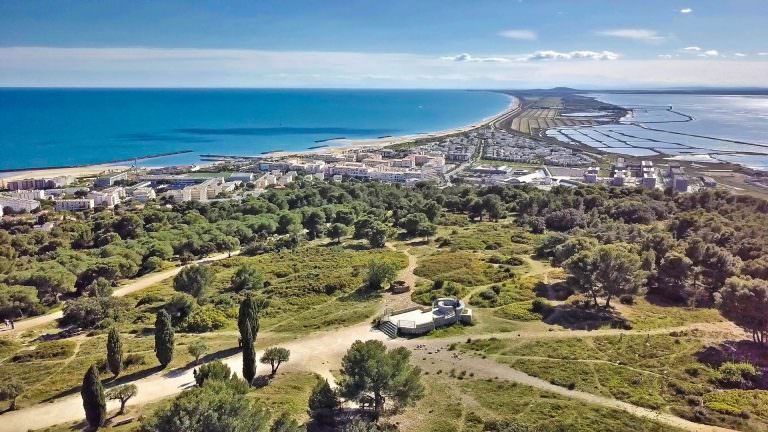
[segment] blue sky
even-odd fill
[[[604,0],[439,0],[385,0],[131,1],[3,0],[0,4],[0,86],[127,86],[382,87],[510,88],[564,85],[596,88],[685,86],[689,85],[768,86],[768,0],[677,1],[673,0],[612,1]]]

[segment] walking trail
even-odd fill
[[[694,423],[673,415],[652,410],[602,396],[557,386],[490,359],[473,357],[446,350],[450,343],[466,341],[466,335],[437,339],[391,339],[365,322],[350,327],[320,332],[280,344],[291,351],[291,360],[280,369],[314,372],[334,383],[334,378],[331,372],[340,368],[341,358],[352,343],[358,340],[380,340],[392,347],[401,346],[426,353],[413,356],[415,363],[430,363],[429,368],[442,367],[447,370],[458,369],[473,373],[477,378],[495,378],[525,385],[606,408],[617,409],[639,417],[651,419],[666,425],[692,432],[724,432],[730,429]],[[83,419],[82,401],[78,393],[46,403],[3,414],[0,418],[0,432],[10,432],[41,428]],[[129,406],[142,405],[175,395],[195,384],[192,367],[160,372],[133,382],[138,388],[138,395],[128,402]],[[688,330],[723,330],[724,323],[711,324],[697,324],[645,331],[611,329],[590,331],[582,330],[513,332],[481,335],[482,338],[565,338],[606,335],[633,334],[656,334]],[[114,295],[121,296],[136,291],[173,276],[180,271],[180,267],[141,278],[118,289]],[[415,283],[414,271],[418,261],[407,249],[402,251],[408,258],[408,264],[398,277],[413,287]],[[17,331],[53,321],[58,318],[55,313],[18,323]],[[412,304],[408,295],[396,295],[386,294],[384,305],[389,308]],[[222,359],[238,375],[242,369],[241,353]],[[220,254],[197,262],[213,261],[225,258],[228,254]],[[107,409],[117,409],[118,402],[110,401]],[[396,250],[392,244],[386,244],[389,249]]]
[[[125,296],[134,292],[145,289],[153,285],[176,275],[185,267],[192,264],[200,264],[218,261],[233,256],[240,254],[239,250],[231,253],[225,253],[217,254],[198,260],[186,265],[163,271],[149,274],[145,276],[135,279],[121,286],[113,292],[113,296],[120,297]],[[51,323],[63,317],[63,311],[57,311],[48,314],[15,322],[15,328],[0,330],[0,336],[11,335],[17,335],[26,330]]]

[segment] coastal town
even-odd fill
[[[145,203],[151,200],[174,202],[231,200],[259,194],[270,188],[282,188],[298,180],[339,182],[348,180],[373,181],[411,186],[421,182],[429,182],[439,185],[458,183],[481,185],[511,185],[530,184],[546,189],[555,186],[577,186],[581,184],[602,184],[615,187],[638,187],[663,190],[667,188],[678,193],[716,187],[718,182],[711,177],[687,175],[681,164],[670,161],[663,166],[657,166],[650,160],[627,160],[623,157],[615,157],[606,167],[604,157],[597,153],[569,148],[552,141],[540,141],[526,135],[498,129],[490,124],[476,129],[407,146],[344,148],[275,156],[249,157],[225,156],[205,166],[174,166],[159,168],[113,168],[98,176],[77,177],[70,175],[51,177],[27,177],[0,181],[0,206],[7,214],[26,213],[38,210],[42,203],[51,204],[55,211],[76,211],[115,206],[126,201]]]

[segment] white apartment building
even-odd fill
[[[143,203],[156,198],[155,190],[149,187],[138,187],[133,190],[132,194],[132,198],[138,201]]]
[[[55,206],[55,211],[77,211],[89,209],[93,209],[95,206],[94,199],[90,198],[85,199],[64,199],[54,200]]]
[[[41,200],[45,198],[45,190],[17,190],[7,194],[10,196],[31,200]]]
[[[267,173],[263,175],[255,180],[254,179],[255,189],[264,189],[271,185],[275,185],[277,180],[275,175]]]
[[[96,206],[102,206],[111,208],[120,203],[122,199],[126,197],[124,188],[120,187],[111,187],[100,191],[94,191],[89,194],[88,197],[93,199]]]
[[[15,212],[26,211],[30,212],[40,207],[40,203],[36,200],[21,198],[5,195],[0,195],[0,207],[6,207],[11,209]]]
[[[218,177],[205,180],[201,183],[188,186],[181,189],[169,190],[166,195],[172,198],[177,202],[196,201],[201,202],[205,202],[216,197],[220,193],[224,190],[223,186],[224,182],[223,178]]]

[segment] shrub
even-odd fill
[[[98,323],[107,318],[118,321],[123,317],[129,306],[124,299],[112,297],[83,297],[69,302],[65,305],[64,310],[63,322],[84,328],[92,328]]]
[[[625,294],[620,296],[619,300],[621,304],[628,305],[633,305],[634,303],[634,296],[629,294]]]
[[[753,381],[759,374],[755,367],[751,363],[745,362],[725,362],[718,368],[715,380],[721,385],[728,388],[747,388],[751,386]]]
[[[531,304],[531,311],[541,314],[545,318],[550,314],[551,314],[554,309],[551,303],[541,298],[535,298]]]
[[[228,322],[226,315],[224,313],[210,305],[206,305],[206,306],[194,309],[192,312],[183,323],[183,326],[186,331],[196,333],[202,333],[217,330],[223,328]]]
[[[200,368],[193,370],[193,375],[198,386],[203,387],[205,380],[229,380],[232,375],[231,369],[221,361],[217,360],[203,365]]]
[[[11,359],[12,362],[19,363],[34,361],[45,360],[65,359],[71,356],[74,352],[74,345],[73,341],[61,340],[59,341],[54,341],[41,343],[33,350],[28,350],[22,351],[14,355]]]
[[[132,353],[126,355],[123,360],[123,364],[124,368],[128,368],[135,365],[142,365],[146,364],[146,359],[143,354],[136,353]]]

